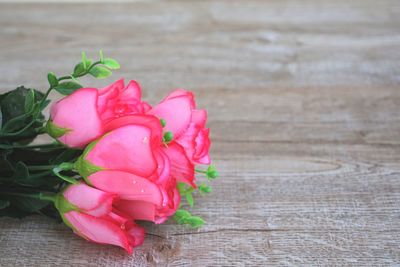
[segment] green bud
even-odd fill
[[[214,179],[218,177],[219,174],[218,173],[216,170],[211,170],[213,171],[207,171],[207,173],[206,173],[208,178],[210,179]]]
[[[165,119],[160,119],[160,122],[163,128],[164,127],[166,126],[166,122]]]
[[[167,131],[166,133],[165,131],[163,138],[163,142],[168,144],[169,143],[173,140],[173,136],[172,132]]]

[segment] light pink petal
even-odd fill
[[[134,99],[138,101],[142,100],[141,99],[141,88],[139,84],[136,82],[137,81],[131,80],[125,88],[122,94],[122,99]]]
[[[166,125],[164,128],[165,131],[169,131],[173,133],[174,138],[178,138],[188,127],[191,120],[191,113],[192,111],[190,98],[185,96],[173,97],[175,98],[168,99],[160,103],[151,110],[148,113],[166,121]]]
[[[183,89],[176,89],[167,96],[163,101],[172,99],[178,97],[187,97],[190,101],[191,110],[196,108],[196,104],[195,102],[193,93],[189,91],[187,91]]]
[[[201,129],[205,127],[207,118],[207,111],[203,109],[199,110],[192,110],[192,122],[196,124],[197,127]]]
[[[105,219],[99,218],[86,214],[75,211],[71,211],[64,214],[65,219],[73,226],[74,230],[80,235],[84,237],[93,242],[104,244],[109,244],[119,246],[123,248],[130,254],[132,253],[132,247],[125,232],[117,225],[112,222]]]
[[[202,164],[207,165],[211,164],[211,159],[209,154],[207,154],[201,157],[196,159],[196,161],[198,164]]]
[[[146,127],[138,125],[127,125],[116,129],[108,133],[101,138],[87,155],[85,159],[97,166],[107,169],[118,170],[129,172],[145,177],[149,176],[156,170],[157,164],[152,151],[151,136],[151,130]]]
[[[114,198],[114,195],[91,187],[84,183],[80,183],[75,185],[71,185],[64,191],[63,195],[68,202],[79,208],[81,210],[94,216],[103,216],[107,214],[111,211],[112,207],[112,202]]]
[[[97,89],[91,88],[83,88],[62,99],[53,105],[51,109],[51,118],[54,124],[59,127],[69,129],[71,130],[59,138],[60,141],[70,147],[83,147],[98,137],[103,133],[102,123],[99,115],[97,111],[97,100],[98,94]]]
[[[117,98],[124,87],[124,81],[125,80],[121,79],[112,84],[99,90],[99,94],[98,107],[100,113],[103,114],[107,108],[110,104],[109,102],[111,99],[115,99]]]
[[[178,143],[184,148],[187,155],[189,159],[192,159],[195,152],[196,144],[195,140],[200,130],[196,126],[193,122],[192,122],[184,133],[184,134],[181,135],[179,139],[175,140]]]
[[[210,148],[211,142],[209,138],[209,129],[202,129],[197,136],[195,142],[196,140],[196,147],[193,159],[196,163],[205,164],[210,164],[209,150]]]
[[[146,102],[142,101],[144,102],[141,102],[140,107],[142,113],[146,113],[153,108],[152,107],[152,106]]]
[[[183,148],[178,143],[172,142],[167,147],[163,149],[169,158],[171,163],[171,176],[175,178],[179,182],[183,182],[188,184],[196,188],[194,181],[194,166],[188,158]]]
[[[158,186],[147,179],[127,172],[119,171],[114,171],[110,170],[108,171],[100,171],[92,174],[87,178],[93,186],[101,190],[111,193],[118,194],[121,199],[134,200],[139,200],[149,202],[158,205],[162,205],[162,195],[160,191]]]
[[[154,152],[158,165],[157,171],[155,172],[151,178],[152,181],[159,185],[163,185],[167,184],[170,178],[170,162],[168,157],[160,148],[155,151]]]

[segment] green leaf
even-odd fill
[[[54,87],[58,85],[58,80],[55,74],[51,72],[49,72],[47,76],[48,81],[51,87]]]
[[[12,205],[23,211],[31,213],[34,213],[51,204],[47,201],[40,200],[32,198],[26,197],[13,197],[11,200]]]
[[[89,74],[96,78],[101,79],[109,77],[112,73],[111,71],[104,67],[99,66],[95,66],[90,69]]]
[[[193,216],[187,211],[182,209],[178,209],[174,215],[173,218],[178,224],[187,224],[191,226],[193,228],[197,228],[205,224],[205,222],[202,218],[197,216]]]
[[[90,66],[86,64],[87,60],[86,53],[84,52],[82,52],[82,58],[81,56],[82,60],[81,60],[83,63],[84,69],[86,69]]]
[[[186,218],[186,223],[190,225],[190,226],[194,228],[198,228],[204,225],[205,223],[205,222],[201,217],[195,216],[193,216],[191,217],[187,219]]]
[[[63,82],[61,83],[57,86],[54,89],[60,93],[60,94],[65,95],[69,95],[76,91],[77,90],[83,87],[79,84],[75,82],[71,81],[66,81],[68,82]]]
[[[188,186],[184,183],[180,182],[177,184],[177,188],[180,194],[183,195],[185,194]]]
[[[182,209],[178,209],[174,215],[173,217],[175,221],[179,224],[184,224],[188,218],[192,217],[191,216],[190,212],[187,211]]]
[[[10,202],[6,200],[0,200],[0,210],[6,208],[10,205]]]
[[[83,63],[81,62],[77,64],[74,68],[73,75],[74,77],[78,77],[83,74],[84,74],[86,70]]]
[[[42,103],[41,101],[40,110],[42,111],[50,104],[51,100],[49,99],[44,100]]]
[[[102,60],[101,63],[105,66],[110,69],[118,69],[120,68],[120,64],[114,59],[110,58],[106,58]]]
[[[25,108],[25,112],[27,113],[31,112],[34,106],[35,102],[35,93],[33,89],[29,89],[29,90],[25,98],[25,105],[24,103]]]
[[[186,199],[190,207],[193,207],[194,205],[194,201],[193,197],[191,193],[186,193]]]

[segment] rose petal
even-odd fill
[[[180,96],[167,99],[160,103],[148,112],[148,114],[154,115],[161,119],[163,119],[166,121],[166,125],[164,128],[165,131],[169,131],[173,133],[174,138],[178,138],[187,128],[191,120],[191,111],[192,111],[190,98],[186,96]]]
[[[105,219],[95,217],[90,215],[75,211],[71,211],[64,214],[65,219],[73,226],[74,230],[77,234],[81,235],[91,241],[102,244],[109,244],[119,246],[123,248],[130,254],[132,253],[132,246],[129,241],[127,236],[120,227],[112,222]]]
[[[53,105],[51,109],[51,117],[52,121],[57,127],[66,128],[71,130],[59,138],[60,141],[70,147],[82,147],[98,137],[103,133],[102,124],[97,109],[97,89],[91,88],[84,88],[78,90],[69,96],[62,99]]]
[[[158,205],[162,205],[162,200],[163,198],[158,186],[147,179],[130,173],[121,171],[106,170],[104,171],[100,171],[92,174],[87,178],[90,183],[95,187],[106,192],[118,194],[120,199],[135,200],[139,200],[149,202]]]
[[[138,125],[126,125],[110,132],[101,138],[88,153],[85,159],[97,166],[107,169],[119,170],[133,173],[145,177],[149,176],[156,170],[157,164],[152,151],[152,146],[150,138],[152,133],[150,129],[146,127]]]
[[[97,217],[103,216],[107,214],[111,211],[112,207],[112,202],[114,198],[114,195],[91,187],[84,183],[80,183],[75,185],[70,185],[63,193],[63,195],[67,201],[85,212]]]
[[[138,125],[146,127],[150,129],[151,133],[152,144],[153,144],[155,148],[160,146],[162,137],[162,129],[160,121],[157,117],[150,115],[145,115],[141,114],[139,115],[129,115],[114,119],[108,123],[104,127],[105,131],[108,132],[124,126],[131,125]]]
[[[175,178],[179,182],[183,182],[188,184],[196,188],[194,181],[194,166],[188,158],[182,146],[172,141],[165,149],[164,147],[163,150],[169,158],[171,163],[171,176]]]

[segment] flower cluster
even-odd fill
[[[195,188],[195,164],[210,164],[209,150],[210,146],[209,129],[205,128],[207,114],[205,110],[197,109],[193,93],[181,89],[175,90],[157,105],[153,107],[141,99],[141,89],[137,82],[131,80],[125,87],[123,79],[118,81],[102,89],[82,88],[54,104],[51,108],[50,119],[47,125],[48,133],[69,147],[85,149],[82,154],[75,163],[74,167],[85,181],[68,187],[61,198],[69,202],[67,206],[62,200],[59,205],[64,221],[80,235],[95,242],[106,243],[110,240],[128,251],[143,240],[143,231],[132,222],[127,227],[125,221],[142,220],[151,221],[157,224],[164,222],[177,211],[180,203],[180,194],[177,188],[177,183],[181,182]],[[77,208],[65,209],[70,203]],[[105,237],[114,234],[115,238]]]
[[[83,53],[81,60],[70,75],[56,77],[55,73],[49,73],[47,77],[50,86],[46,93],[22,87],[0,95],[0,167],[0,215],[22,217],[35,213],[60,218],[78,235],[92,242],[120,246],[129,253],[144,241],[144,230],[136,221],[149,221],[160,225],[172,216],[178,223],[198,227],[205,223],[203,219],[192,215],[182,206],[181,198],[192,208],[194,201],[192,194],[196,189],[202,194],[211,192],[211,188],[205,183],[199,183],[195,173],[205,175],[209,181],[219,175],[210,160],[210,131],[206,127],[207,111],[197,108],[194,96],[191,92],[180,89],[174,91],[153,107],[142,99],[140,86],[135,80],[125,84],[122,79],[104,88],[81,87],[78,78],[88,74],[96,78],[107,78],[113,69],[119,69],[119,63],[113,59],[104,57],[100,51],[100,60],[94,62]],[[47,98],[53,90],[66,96],[50,107],[50,118],[46,119],[42,112],[50,102]],[[35,137],[46,133],[55,139],[52,144],[34,144]],[[196,164],[209,165],[207,169],[195,168]]]

